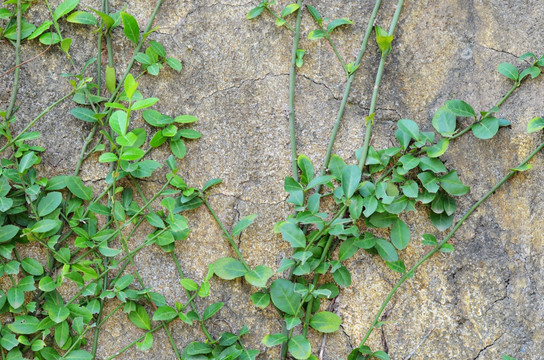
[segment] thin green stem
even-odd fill
[[[231,246],[237,255],[239,259],[247,271],[251,271],[251,269],[243,257],[239,249],[232,236],[225,227],[209,203],[206,197],[204,195],[200,196],[200,197],[211,214],[217,223],[221,228],[225,236],[228,240]]]
[[[266,5],[266,10],[273,16],[274,16],[276,20],[280,21],[284,21],[284,19],[283,19],[279,16],[271,9],[267,6]],[[289,30],[292,32],[296,32],[295,31],[290,25],[285,22],[283,25],[284,26]]]
[[[21,0],[17,0],[17,16],[16,23],[17,29],[15,47],[15,65],[16,67],[14,75],[14,80],[11,93],[10,100],[6,113],[5,118],[6,126],[6,130],[9,131],[9,121],[12,115],[13,115],[13,111],[18,92],[19,86],[20,67],[19,66],[20,62],[21,44],[21,29],[22,17]],[[4,147],[0,152],[6,148]]]
[[[346,107],[353,82],[355,78],[355,72],[348,77],[340,107],[338,111],[336,120],[333,128],[324,160],[321,175],[325,175],[326,170],[329,165],[330,159],[332,155],[332,151],[336,138]],[[376,17],[381,4],[381,0],[377,0],[368,22],[367,28],[362,42],[361,47],[356,59],[354,66],[357,70],[362,60],[362,58],[366,50],[369,39],[372,32]]]
[[[442,241],[424,256],[401,277],[384,300],[375,317],[373,322],[359,346],[360,349],[368,339],[389,302],[403,283],[409,278],[413,276],[416,270],[434,254],[440,250],[443,245],[447,243],[466,220],[476,209],[494,193],[507,181],[514,176],[518,171],[511,171],[503,177],[498,183],[481,198],[469,209],[446,236]],[[522,162],[517,166],[520,167],[527,163],[539,152],[544,148],[544,141]]]
[[[517,81],[512,87],[494,107],[499,108],[510,96],[521,84],[521,82],[517,83]],[[457,133],[449,139],[452,140],[461,136],[472,129],[479,121],[482,121],[486,116],[487,118],[487,114],[483,117],[477,122],[475,122],[461,131]]]
[[[56,101],[48,107],[43,111],[24,128],[16,137],[12,139],[3,146],[0,150],[0,152],[4,151],[7,147],[13,144],[31,127],[40,119],[49,112],[56,106],[68,98],[72,96],[75,92],[73,91]],[[15,92],[15,88],[16,90],[15,84],[13,88]],[[8,118],[7,115],[6,118]]]
[[[291,146],[291,154],[292,176],[297,182],[299,178],[298,174],[296,137],[295,130],[295,98],[296,76],[296,62],[297,54],[300,38],[300,32],[302,13],[302,0],[298,0],[299,9],[297,11],[297,15],[294,35],[293,40],[291,62],[290,72],[289,95],[289,110],[290,108],[289,117],[290,136]]]
[[[367,120],[365,137],[362,151],[359,163],[359,167],[362,171],[365,166],[372,133],[373,121],[373,115],[375,111],[379,90],[380,85],[388,53],[389,52],[383,52],[378,69],[374,86],[369,112],[369,116],[370,120]],[[398,0],[397,8],[394,15],[390,26],[389,33],[390,36],[394,34],[400,15],[404,2],[404,0]]]
[[[162,328],[162,326],[160,325],[148,331],[137,339],[132,342],[126,346],[124,347],[115,354],[107,358],[106,360],[111,360],[117,357],[129,349],[133,346],[138,342],[142,340],[146,337],[148,333],[153,333]],[[174,320],[171,320],[166,322],[167,324],[173,321]]]
[[[176,266],[176,268],[181,279],[184,279],[185,277],[178,258],[174,251],[172,251],[172,257]],[[190,304],[192,309],[198,314],[198,310],[195,303],[193,302],[196,292],[192,295],[190,293],[187,289],[184,288],[186,295],[188,298],[188,304]],[[207,329],[203,321],[199,321],[199,325],[200,325],[202,331],[206,337],[209,342],[214,343],[215,343],[215,341]]]
[[[344,61],[339,53],[330,36],[327,33],[326,38],[327,40],[331,46],[331,47],[337,58],[341,64],[345,72],[348,79],[349,79],[350,74]]]

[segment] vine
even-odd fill
[[[267,347],[277,347],[281,358],[318,359],[307,334],[312,330],[324,335],[338,331],[342,323],[340,316],[327,308],[352,280],[346,261],[362,250],[382,259],[387,267],[398,274],[398,279],[380,307],[359,345],[349,355],[347,360],[390,359],[385,349],[372,349],[366,344],[373,331],[383,325],[381,316],[402,285],[435,253],[454,251],[449,241],[469,216],[510,178],[531,168],[529,161],[544,148],[543,142],[525,160],[512,169],[453,225],[457,198],[469,192],[454,169],[447,167],[442,159],[452,141],[469,134],[481,140],[490,139],[511,122],[494,116],[507,99],[528,79],[540,76],[544,58],[527,52],[519,60],[532,62],[520,72],[513,64],[501,63],[497,70],[513,83],[511,88],[490,110],[478,112],[469,104],[459,99],[448,100],[432,117],[433,132],[423,132],[415,121],[399,118],[395,135],[398,145],[378,150],[371,143],[380,87],[387,59],[393,53],[393,43],[404,1],[399,0],[388,31],[375,24],[382,0],[376,0],[356,58],[351,63],[342,57],[335,41],[336,29],[354,24],[349,18],[327,19],[318,9],[299,0],[276,12],[275,1],[262,1],[247,14],[247,20],[270,16],[278,27],[292,35],[289,78],[289,135],[291,143],[291,176],[286,177],[283,185],[294,212],[273,228],[292,248],[292,255],[283,259],[277,270],[261,264],[252,268],[233,239],[254,223],[257,214],[244,215],[229,231],[207,199],[210,188],[221,185],[221,179],[211,179],[201,188],[189,187],[178,173],[187,154],[186,142],[197,140],[203,135],[189,126],[199,120],[191,114],[164,114],[152,108],[161,100],[141,94],[138,80],[145,76],[158,76],[162,71],[182,71],[181,61],[168,55],[162,43],[151,39],[156,28],[151,27],[163,1],[158,0],[144,29],[126,9],[112,13],[108,0],[102,0],[100,10],[76,10],[80,0],[65,0],[54,9],[45,1],[50,19],[37,26],[23,18],[31,3],[20,0],[9,0],[0,11],[1,37],[13,43],[15,55],[14,71],[10,99],[0,125],[0,276],[9,284],[0,290],[0,355],[2,360],[27,358],[44,359],[96,359],[102,327],[113,316],[122,312],[143,334],[106,358],[113,359],[135,346],[145,352],[153,346],[155,332],[164,330],[176,359],[255,359],[260,350],[246,348],[242,338],[251,331],[248,326],[217,334],[209,330],[209,322],[226,305],[222,302],[210,303],[202,311],[195,300],[210,296],[210,281],[214,275],[223,280],[242,279],[257,290],[249,296],[256,308],[274,307],[282,321],[282,332],[265,335],[261,342]],[[304,64],[305,50],[300,47],[302,17],[308,13],[317,27],[306,35],[311,40],[326,40],[345,74],[344,91],[320,170],[296,149],[296,73]],[[36,39],[51,52],[61,50],[74,72],[66,75],[72,90],[54,101],[32,119],[17,119],[17,102],[21,67],[33,59],[21,61],[21,43]],[[75,104],[70,113],[73,118],[92,125],[82,144],[73,174],[39,178],[38,166],[45,149],[31,143],[42,135],[32,129],[44,116],[69,99]],[[365,138],[355,155],[358,163],[348,165],[345,160],[332,153],[352,87],[372,33],[375,38],[379,59],[368,115],[364,118]],[[185,277],[184,266],[174,251],[176,243],[189,237],[189,211],[204,206],[220,228],[237,257],[223,257],[208,266],[208,273],[200,283]],[[147,246],[157,246],[171,257],[185,293],[185,300],[173,303],[146,286],[133,258]],[[426,206],[430,221],[438,231],[451,230],[439,241],[435,234],[424,234],[421,244],[432,248],[415,263],[401,252],[414,240],[406,220],[418,203]],[[61,33],[63,21],[93,30],[97,37],[97,55],[83,63],[71,55],[72,40]],[[102,190],[85,184],[79,173],[86,160],[97,152],[98,162],[110,167]],[[201,336],[180,350],[168,325],[177,320],[200,329]],[[131,43],[132,54],[125,71],[119,75],[113,55],[113,43],[122,30],[122,36]],[[164,167],[166,171],[164,185],[148,199],[140,184]],[[21,257],[20,250],[30,242],[44,249],[48,258]],[[144,241],[130,249],[129,244],[145,222],[153,228]],[[172,153],[163,164],[148,157],[157,147]],[[544,118],[536,117],[529,121],[527,133],[544,130]],[[115,299],[119,304],[106,314],[105,301]],[[12,132],[14,122],[26,123],[17,135]],[[458,118],[470,119],[471,124],[461,129],[458,125]],[[105,40],[107,64],[103,68],[101,51]],[[141,114],[146,126],[136,127],[135,117]],[[78,289],[69,297],[64,289],[70,286]]]

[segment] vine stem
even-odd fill
[[[513,86],[503,97],[496,105],[498,109],[510,96],[521,84],[521,80],[520,82],[516,82]],[[481,118],[478,122],[475,122],[450,138],[448,139],[452,140],[461,136],[465,133],[469,131],[480,121],[481,121],[488,116],[487,114]]]
[[[389,302],[403,283],[409,278],[412,277],[416,270],[434,254],[445,244],[451,239],[456,232],[471,214],[485,201],[507,181],[515,175],[518,171],[511,170],[508,174],[503,177],[500,181],[471,207],[456,224],[442,241],[424,256],[401,277],[384,300],[376,315],[372,324],[360,344],[358,348],[362,347],[368,339]],[[529,162],[534,156],[544,148],[544,142],[542,142],[525,160],[518,165],[518,167],[522,166]]]
[[[265,8],[270,14],[276,18],[276,20],[283,20],[282,18],[277,15],[274,11],[267,6]],[[292,32],[295,32],[295,30],[285,22],[283,25],[284,26],[289,30]]]
[[[348,78],[339,110],[338,111],[336,121],[333,128],[324,160],[323,167],[321,171],[321,175],[325,175],[326,170],[329,164],[337,134],[339,128],[342,120],[354,80],[356,71],[354,71]],[[376,0],[376,2],[370,17],[360,50],[357,56],[354,66],[357,70],[360,65],[363,56],[366,51],[367,45],[372,32],[376,17],[381,4],[381,0]]]
[[[43,111],[26,126],[17,136],[5,144],[0,150],[0,152],[4,151],[7,147],[13,144],[31,127],[40,119],[49,112],[55,107],[62,102],[71,96],[76,92],[74,91],[73,91],[56,101],[48,107]],[[14,87],[14,92],[15,90],[15,85]],[[6,118],[8,118],[7,115]]]
[[[225,236],[228,240],[231,246],[237,255],[244,267],[247,271],[251,271],[251,269],[243,257],[231,234],[227,230],[209,203],[206,197],[202,195],[200,197],[211,214],[215,220],[221,228]]]
[[[373,115],[375,111],[379,89],[388,53],[387,52],[382,54],[382,55],[377,73],[370,106],[369,113],[369,118]],[[372,133],[373,119],[367,120],[365,137],[364,142],[363,148],[359,164],[359,167],[362,171],[365,165],[368,153],[368,150]],[[399,20],[400,14],[405,0],[399,0],[390,27],[389,32],[389,36],[393,35]]]
[[[17,17],[16,22],[17,30],[15,48],[15,63],[16,69],[15,69],[13,86],[9,104],[6,112],[5,119],[7,131],[9,131],[9,120],[12,116],[14,107],[18,92],[19,85],[20,67],[21,39],[21,25],[22,19],[21,0],[17,0]],[[5,147],[1,150],[0,151],[5,150]]]
[[[295,96],[296,74],[296,62],[298,47],[300,39],[300,32],[302,13],[302,4],[303,0],[298,0],[297,5],[299,5],[299,9],[297,11],[297,15],[295,27],[295,31],[293,41],[291,62],[289,92],[289,106],[290,110],[289,117],[289,124],[290,130],[292,174],[294,179],[298,182],[299,180],[297,162],[297,153],[295,127]]]

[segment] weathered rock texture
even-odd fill
[[[169,54],[183,60],[183,72],[163,71],[159,77],[144,76],[140,81],[143,95],[159,97],[158,110],[171,115],[194,114],[201,120],[194,126],[205,136],[190,143],[181,171],[188,184],[201,187],[209,178],[222,178],[224,183],[214,189],[209,199],[227,226],[246,214],[258,213],[258,221],[239,238],[240,247],[252,267],[263,263],[275,269],[291,249],[272,230],[273,224],[290,214],[282,179],[290,173],[287,105],[291,34],[283,28],[277,28],[269,14],[248,22],[245,16],[258,0],[166,1],[160,10],[154,25],[161,28],[149,37],[163,42]],[[453,239],[456,251],[450,255],[436,255],[407,283],[391,303],[386,325],[372,336],[369,344],[378,349],[386,345],[392,359],[498,359],[505,353],[522,360],[544,359],[544,213],[542,184],[544,157],[541,153],[533,162],[533,169],[508,182],[470,218]],[[539,55],[544,51],[544,38],[541,31],[544,3],[536,0],[424,0],[406,2],[382,82],[372,145],[378,148],[394,145],[395,121],[408,117],[430,132],[432,113],[448,99],[461,98],[478,110],[488,110],[507,92],[511,84],[495,70],[504,60],[518,65],[518,57],[529,50]],[[543,140],[540,134],[525,135],[526,122],[534,116],[543,116],[544,82],[540,79],[528,82],[507,101],[499,113],[513,123],[492,140],[482,141],[468,135],[451,144],[446,165],[456,169],[472,191],[459,202],[460,215]],[[303,14],[301,48],[307,49],[304,66],[297,72],[297,147],[320,167],[346,79],[327,42],[307,41],[306,36],[315,26],[308,13]],[[359,343],[380,304],[398,277],[379,260],[361,251],[347,264],[353,276],[353,286],[342,291],[336,305],[343,320],[341,331],[327,338],[323,359],[342,359]],[[197,302],[200,309],[215,300],[227,304],[210,327],[212,334],[248,325],[252,333],[244,338],[247,346],[261,349],[260,359],[278,359],[277,349],[267,351],[260,341],[265,334],[280,331],[281,324],[275,311],[254,309],[248,297],[255,290],[243,281],[226,282],[213,278],[211,297]],[[17,130],[22,128],[39,111],[70,90],[68,83],[59,74],[73,70],[57,47],[22,68]],[[47,115],[34,127],[44,135],[37,143],[46,147],[41,168],[43,176],[71,173],[89,126],[68,115],[73,104],[67,101]],[[234,255],[208,211],[202,208],[188,214],[192,235],[175,248],[187,277],[198,281],[205,276],[208,264],[221,257]],[[376,45],[372,41],[357,76],[334,151],[353,163],[355,150],[362,144],[375,71],[379,57]],[[350,62],[356,55],[374,2],[370,1],[315,0],[310,3],[330,18],[349,17],[355,25],[335,31],[334,39],[341,54]],[[171,257],[156,247],[145,248],[135,259],[146,285],[165,295],[169,304],[186,299]],[[99,346],[99,359],[111,355],[143,333],[120,312],[106,323]],[[74,39],[72,54],[77,67],[96,54],[96,43],[84,28],[61,22],[63,31]],[[418,239],[421,234],[434,231],[426,216],[410,215],[404,219],[412,228],[413,240],[402,258],[411,265],[425,252]],[[166,334],[159,330],[152,350],[143,353],[131,348],[119,359],[174,359]],[[110,1],[113,11],[126,7],[144,25],[155,7],[152,0]],[[93,156],[84,163],[81,176],[99,190],[108,169]],[[205,340],[199,331],[177,320],[169,327],[179,348],[194,340]],[[126,64],[131,46],[116,29],[115,60]],[[397,1],[385,0],[376,23],[387,28]],[[12,46],[3,41],[0,73],[13,66]],[[4,108],[9,100],[11,76],[0,78],[0,102]],[[35,23],[46,18],[45,6],[37,1],[28,12]],[[23,59],[30,58],[44,49],[34,40],[23,45]],[[145,183],[146,196],[154,193],[164,182],[163,174]],[[160,148],[149,156],[162,162],[169,154]],[[88,0],[78,6],[98,8],[100,2]],[[312,332],[314,354],[322,339]],[[109,301],[107,309],[118,305]],[[143,241],[144,233],[133,242]]]

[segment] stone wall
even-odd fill
[[[160,98],[157,109],[170,115],[193,114],[201,120],[194,126],[204,137],[190,143],[180,172],[188,184],[200,187],[210,178],[223,178],[223,183],[212,190],[209,200],[228,227],[247,214],[259,214],[255,224],[242,234],[239,245],[251,267],[262,263],[276,269],[281,259],[292,252],[286,243],[272,232],[273,225],[291,212],[283,187],[283,180],[290,172],[287,106],[292,35],[283,28],[277,28],[269,14],[248,22],[244,15],[259,2],[246,0],[166,1],[159,11],[155,24],[161,28],[150,37],[164,43],[168,53],[182,61],[183,72],[165,71],[158,77],[144,76],[140,81],[142,94]],[[369,339],[373,349],[387,345],[391,359],[498,359],[505,353],[522,360],[544,359],[544,213],[542,185],[544,153],[533,161],[533,169],[510,180],[466,222],[452,241],[456,250],[453,254],[435,256],[403,288],[390,305],[386,325]],[[499,62],[519,64],[518,57],[529,50],[539,55],[544,51],[542,28],[544,3],[536,0],[423,0],[406,2],[382,82],[372,144],[377,148],[393,145],[397,119],[414,119],[424,131],[432,131],[431,116],[448,98],[464,99],[477,110],[489,110],[508,90],[511,84],[495,70]],[[501,129],[499,135],[487,142],[468,135],[451,144],[446,165],[456,169],[471,191],[459,201],[456,219],[542,141],[541,134],[525,134],[527,120],[543,114],[544,85],[541,78],[527,81],[505,104],[498,115],[511,121],[511,127]],[[344,89],[345,75],[327,43],[306,40],[314,24],[308,13],[303,14],[301,48],[306,49],[303,67],[298,71],[296,95],[298,149],[320,167]],[[353,286],[342,291],[335,305],[344,322],[339,332],[328,336],[323,359],[343,359],[360,341],[379,306],[398,277],[377,258],[359,251],[347,265],[353,275]],[[248,325],[252,333],[244,338],[249,347],[262,349],[259,359],[278,359],[277,349],[267,351],[260,341],[265,334],[281,331],[281,323],[273,309],[255,309],[248,297],[255,289],[241,280],[227,282],[213,278],[211,298],[197,301],[201,309],[213,301],[224,301],[226,305],[209,328],[215,334]],[[69,91],[69,84],[59,74],[73,70],[63,54],[55,47],[22,68],[17,129],[22,129],[39,111]],[[68,115],[73,104],[68,101],[52,111],[34,127],[44,135],[36,143],[46,147],[41,168],[43,176],[71,173],[89,126]],[[175,247],[187,277],[200,281],[206,274],[208,264],[221,257],[234,255],[220,229],[204,207],[187,214],[191,230],[189,238]],[[354,163],[354,151],[361,146],[379,54],[372,40],[357,75],[334,151]],[[335,44],[346,59],[355,59],[374,2],[370,1],[315,0],[310,3],[330,18],[348,17],[355,23],[334,33]],[[151,246],[139,253],[135,260],[146,284],[165,296],[169,305],[186,299],[171,256]],[[107,357],[143,333],[120,312],[106,323],[99,347],[99,358]],[[83,27],[62,23],[62,30],[74,39],[72,54],[78,68],[97,52],[94,38]],[[404,219],[412,230],[413,240],[402,258],[411,265],[425,252],[418,239],[425,232],[437,233],[425,216],[412,214]],[[158,331],[153,348],[144,354],[133,347],[119,359],[174,359],[165,334]],[[112,10],[126,9],[144,25],[155,3],[149,0],[111,1]],[[81,176],[99,190],[109,169],[97,163],[98,154],[84,163]],[[204,338],[198,330],[176,321],[169,327],[179,347]],[[116,62],[126,64],[132,46],[118,36],[114,44]],[[376,23],[388,28],[397,1],[385,0]],[[2,41],[0,73],[13,66],[12,46]],[[0,104],[8,103],[12,77],[0,77]],[[147,197],[164,184],[164,172],[144,184]],[[27,59],[45,49],[35,41],[23,45],[22,58]],[[28,12],[31,19],[45,19],[45,4],[36,1]],[[160,148],[149,156],[162,163],[169,154]],[[99,7],[98,1],[82,1],[78,8]],[[321,346],[321,337],[311,332],[314,350]],[[142,232],[131,246],[142,240],[146,233]],[[106,308],[118,306],[111,300]]]

